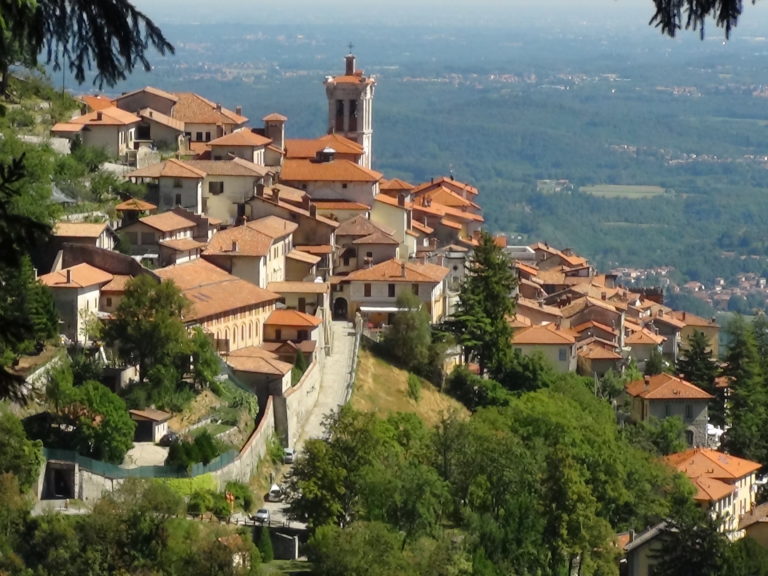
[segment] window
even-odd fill
[[[669,404],[665,404],[664,409],[665,407],[665,417],[667,417],[671,416],[671,407]]]
[[[392,298],[395,297],[395,284],[390,283],[389,285],[388,283],[388,297]]]
[[[692,430],[687,430],[685,431],[686,441],[689,446],[693,446],[694,442],[694,434]]]
[[[211,140],[211,132],[207,131],[205,133],[205,141],[207,142]]]
[[[224,181],[213,181],[209,183],[209,193],[212,195],[218,195],[224,192]]]
[[[560,362],[565,362],[567,359],[567,348],[564,348],[560,347],[558,353],[558,358]]]
[[[175,178],[173,182],[173,187],[176,188],[180,188],[183,186],[182,181],[183,180],[179,178]]]
[[[298,300],[298,309],[301,313],[306,311],[306,298],[304,297],[299,297]]]
[[[346,183],[342,183],[342,189],[346,189],[348,188],[348,184]]]
[[[282,330],[278,328],[278,329],[275,330],[275,339],[278,340],[282,340]]]
[[[411,289],[413,294],[418,296],[419,294],[419,284],[415,283],[411,285]]]
[[[112,299],[111,297],[107,297],[106,299],[106,303],[107,307],[111,307],[112,305]]]
[[[373,257],[373,253],[372,251],[368,251],[367,253],[366,251],[366,258],[372,259]]]
[[[309,334],[307,330],[299,330],[297,334],[297,338],[299,341],[303,341],[308,340],[309,336]]]
[[[693,406],[689,404],[685,404],[685,416],[686,420],[692,420],[693,418]]]
[[[181,193],[177,193],[175,196],[175,205],[180,206],[182,203],[182,197]]]
[[[195,133],[195,141],[202,141],[203,139],[203,133],[200,131],[199,131]]]
[[[371,297],[371,285],[370,283],[366,283],[365,285],[364,283],[364,297]]]

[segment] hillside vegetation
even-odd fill
[[[417,414],[427,426],[431,426],[438,423],[443,417],[452,414],[468,416],[469,412],[461,403],[442,393],[426,380],[421,380],[422,385],[418,401],[409,396],[408,387],[408,372],[397,367],[385,360],[376,356],[369,350],[361,348],[357,372],[351,404],[357,411],[374,412],[383,417],[396,412],[405,412]]]

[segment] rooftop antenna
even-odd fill
[[[354,46],[352,42],[349,42],[348,46],[349,52],[349,54],[352,54]]]

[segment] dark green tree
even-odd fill
[[[730,452],[738,456],[763,463],[768,462],[768,439],[766,427],[768,420],[768,394],[764,386],[753,331],[741,316],[735,316],[726,327],[729,338],[729,342],[724,359],[725,366],[722,373],[730,378],[730,399],[727,409],[726,420],[730,425],[724,437],[724,444]]]
[[[654,0],[655,12],[651,19],[650,24],[660,28],[662,33],[674,37],[681,28],[698,30],[703,38],[705,21],[709,17],[713,18],[716,25],[724,29],[726,38],[730,35],[731,29],[735,27],[742,12],[742,0]]]
[[[72,389],[72,394],[63,410],[74,427],[74,441],[80,453],[93,458],[116,463],[121,463],[127,451],[132,447],[135,428],[135,424],[129,414],[123,400],[101,383],[94,381],[88,381],[81,386]]]
[[[509,319],[514,312],[515,306],[513,295],[517,282],[516,276],[513,272],[511,262],[501,247],[496,244],[493,237],[487,232],[483,232],[468,264],[459,295],[459,301],[455,315],[449,324],[459,344],[463,346],[466,361],[475,361],[479,364],[481,376],[488,370],[493,378],[501,372],[511,351],[510,339],[512,334]]]
[[[274,552],[268,526],[262,526],[260,529],[259,537],[257,546],[261,556],[262,561],[266,563],[271,562],[274,558]]]
[[[112,85],[126,78],[138,65],[146,70],[152,69],[147,56],[150,49],[157,50],[160,54],[173,53],[174,49],[154,23],[127,0],[39,0],[35,2],[28,0],[0,0],[0,72],[2,76],[0,87],[6,88],[9,65],[17,61],[19,53],[36,55],[41,53],[57,70],[66,65],[78,83],[84,82],[87,72],[92,69],[96,71],[94,80],[99,86]]]
[[[14,475],[22,491],[28,490],[38,479],[40,468],[43,462],[42,445],[39,441],[33,441],[28,439],[21,422],[8,408],[0,404],[0,473],[10,473]]]
[[[123,358],[137,362],[139,367],[139,378],[142,382],[155,366],[174,366],[179,356],[187,350],[187,332],[181,317],[190,305],[174,282],[164,282],[160,283],[148,275],[140,275],[129,282],[125,294],[105,332],[107,342],[116,347]]]
[[[724,394],[715,385],[715,379],[718,372],[718,368],[705,334],[697,329],[688,339],[687,346],[683,351],[677,365],[677,372],[686,380],[694,384],[715,397],[709,402],[708,409],[709,421],[718,426],[724,426]]]
[[[664,364],[662,353],[658,348],[654,347],[651,351],[649,357],[646,361],[644,370],[644,374],[650,376],[660,374],[663,372]]]
[[[191,374],[193,382],[198,388],[209,387],[219,373],[221,368],[221,361],[216,351],[211,338],[206,335],[202,328],[198,326],[192,329],[189,335],[188,346],[189,357],[191,358]]]

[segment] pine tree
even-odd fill
[[[677,363],[677,371],[682,377],[715,397],[708,404],[709,421],[718,426],[724,426],[724,396],[721,390],[716,389],[715,380],[718,370],[716,363],[712,356],[707,337],[703,332],[697,330],[688,338],[687,345]]]
[[[514,313],[515,305],[513,294],[517,281],[509,259],[501,247],[495,244],[493,237],[488,232],[483,232],[466,269],[466,274],[460,291],[458,308],[450,325],[464,349],[466,361],[476,360],[483,375],[488,369],[492,376],[501,373],[511,353],[511,340],[512,330],[508,322],[509,317]]]
[[[266,526],[262,526],[260,530],[258,545],[257,546],[261,555],[261,558],[264,563],[268,563],[274,560],[274,552],[270,535],[269,528]]]

